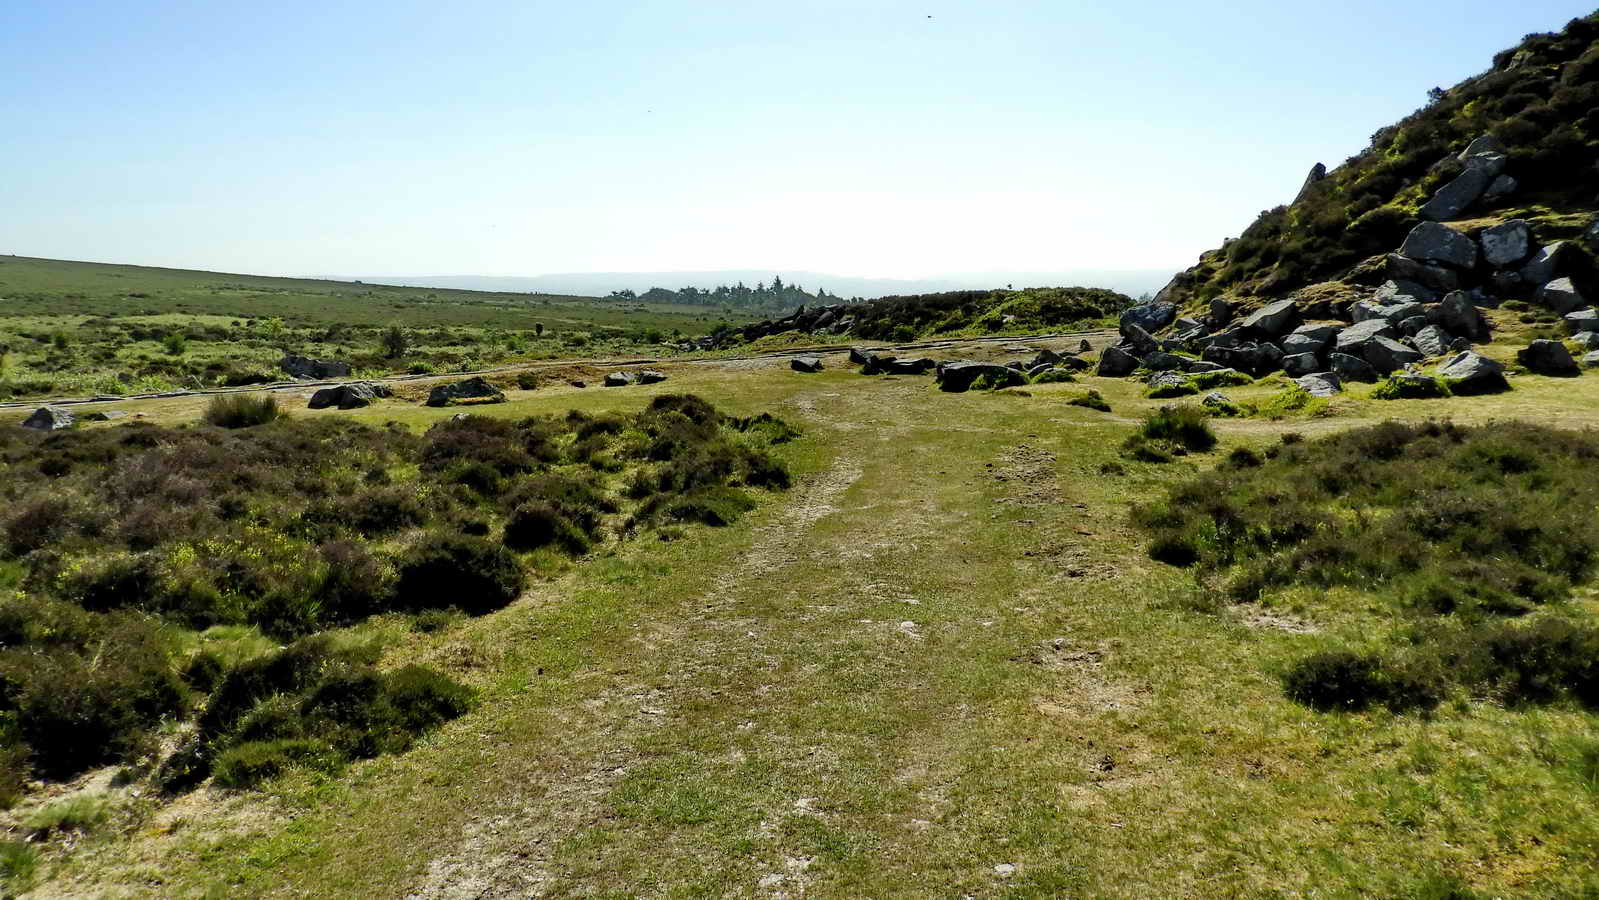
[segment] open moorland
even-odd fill
[[[195,396],[96,404],[135,416],[11,444],[11,473],[74,512],[49,553],[10,551],[18,599],[98,621],[24,636],[34,657],[106,659],[107,634],[141,635],[123,669],[170,676],[163,712],[127,712],[128,740],[114,761],[37,756],[9,814],[13,884],[39,895],[573,896],[620,893],[875,896],[1217,895],[1568,896],[1593,889],[1595,639],[1589,548],[1570,527],[1590,518],[1598,381],[1519,372],[1513,311],[1487,310],[1505,337],[1477,348],[1510,363],[1509,392],[1477,397],[1382,399],[1371,385],[1312,400],[1285,375],[1230,379],[1231,415],[1156,396],[1148,375],[1109,378],[1082,371],[940,391],[932,374],[864,376],[838,351],[804,374],[786,356],[662,363],[663,384],[579,388],[547,374],[533,391],[504,382],[504,402],[430,408],[425,382],[351,411],[303,409],[313,389],[271,392],[287,414],[264,424],[205,425],[216,398]],[[1050,352],[1091,358],[1119,339],[1106,333],[915,349],[984,363]],[[136,498],[198,489],[193,508],[141,540]],[[165,448],[165,464],[217,452],[236,461],[187,472],[137,454]],[[296,611],[270,599],[280,578],[305,579],[281,596],[324,598]],[[598,379],[615,366],[568,361],[562,373]],[[126,599],[87,600],[110,580]],[[137,558],[146,574],[104,575]],[[120,494],[135,474],[157,486]]]
[[[269,382],[286,377],[278,364],[285,354],[344,361],[359,375],[474,371],[526,361],[572,355],[661,353],[674,337],[710,331],[717,323],[742,323],[752,316],[733,308],[649,303],[640,300],[481,292],[255,276],[0,256],[0,398],[139,394]]]

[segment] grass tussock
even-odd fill
[[[278,420],[282,412],[274,395],[262,393],[236,393],[218,395],[209,402],[203,416],[206,422],[217,427],[233,429],[261,425]]]
[[[1122,447],[1122,454],[1128,458],[1146,462],[1168,462],[1176,457],[1212,449],[1218,440],[1209,422],[1210,415],[1201,407],[1185,404],[1174,406],[1167,406],[1147,415],[1137,431],[1128,437]]]

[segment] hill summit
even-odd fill
[[[1579,288],[1592,289],[1591,251],[1599,248],[1599,228],[1592,227],[1599,196],[1599,12],[1570,22],[1561,32],[1530,34],[1517,46],[1496,55],[1489,70],[1447,89],[1431,89],[1428,104],[1398,123],[1378,130],[1364,151],[1330,171],[1317,163],[1294,202],[1265,211],[1238,237],[1202,255],[1196,265],[1178,274],[1156,298],[1196,311],[1217,298],[1245,307],[1313,290],[1315,297],[1331,297],[1325,283],[1373,287],[1388,281],[1420,282],[1435,290],[1474,288],[1500,298],[1536,299],[1546,267],[1525,274],[1526,264],[1556,242],[1559,274],[1573,276]],[[1518,221],[1511,244],[1465,258],[1445,260],[1396,257],[1394,253],[1423,222],[1440,222],[1477,243],[1488,229]]]

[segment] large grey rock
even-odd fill
[[[1292,335],[1308,337],[1321,342],[1324,347],[1331,343],[1344,326],[1340,324],[1328,323],[1313,323],[1300,326],[1293,331]]]
[[[1212,409],[1224,409],[1232,404],[1230,399],[1225,393],[1218,391],[1211,391],[1205,395],[1201,402],[1202,406]]]
[[[1226,299],[1217,298],[1210,302],[1210,320],[1212,328],[1218,328],[1229,324],[1232,320],[1233,314],[1231,304]]]
[[[73,414],[65,409],[49,406],[45,406],[37,409],[21,423],[22,427],[37,430],[51,432],[71,428],[75,422]]]
[[[1460,273],[1441,265],[1436,265],[1409,258],[1396,252],[1385,257],[1384,270],[1388,278],[1396,280],[1406,280],[1418,283],[1439,292],[1445,292],[1458,289],[1463,285]]]
[[[1317,397],[1330,397],[1342,392],[1342,380],[1339,375],[1333,372],[1322,372],[1305,375],[1296,379],[1296,384],[1310,394]]]
[[[1457,291],[1448,293],[1433,310],[1429,319],[1452,334],[1464,336],[1474,340],[1487,340],[1488,334],[1485,319],[1465,292]]]
[[[1499,163],[1498,170],[1484,165],[1470,165],[1456,178],[1436,191],[1433,197],[1421,206],[1419,210],[1421,217],[1437,222],[1455,219],[1481,198],[1497,175],[1502,171],[1504,158],[1498,157]]]
[[[1160,342],[1153,337],[1146,329],[1135,323],[1129,323],[1123,328],[1124,344],[1135,356],[1143,357],[1160,349]]]
[[[1421,353],[1389,337],[1376,336],[1363,345],[1363,357],[1379,374],[1386,374],[1402,368],[1407,364],[1421,361],[1425,357]]]
[[[1503,366],[1496,361],[1472,351],[1464,351],[1455,356],[1438,369],[1438,375],[1444,379],[1455,393],[1466,395],[1489,393],[1506,390],[1510,388],[1503,374]]]
[[[1385,319],[1377,318],[1354,324],[1344,329],[1336,336],[1334,346],[1337,351],[1354,355],[1363,355],[1363,349],[1366,344],[1379,337],[1392,337],[1396,334],[1393,326]]]
[[[1483,195],[1480,202],[1486,205],[1495,203],[1516,193],[1519,188],[1519,182],[1513,177],[1506,174],[1502,174],[1495,178]]]
[[[1418,282],[1390,279],[1377,288],[1373,299],[1379,305],[1403,302],[1434,302],[1438,297],[1438,292]]]
[[[1583,332],[1592,332],[1599,331],[1599,311],[1590,306],[1564,315],[1563,319],[1570,333],[1575,334]]]
[[[1042,365],[1057,365],[1062,359],[1061,355],[1047,348],[1044,348],[1039,350],[1029,363],[1028,366],[1030,368]]]
[[[1351,381],[1374,382],[1378,377],[1375,369],[1362,358],[1345,353],[1335,352],[1328,355],[1328,368],[1343,379]]]
[[[823,360],[817,357],[799,357],[791,359],[791,369],[798,372],[805,373],[813,373],[822,371],[823,367]]]
[[[951,392],[966,392],[978,378],[985,376],[1001,386],[1013,386],[1023,384],[1027,381],[1021,373],[1008,367],[992,363],[968,361],[946,363],[938,369],[938,383],[942,391]],[[1114,348],[1107,348],[1107,353]]]
[[[851,347],[848,352],[849,362],[854,365],[865,365],[873,354],[867,350]]]
[[[1551,340],[1535,340],[1517,354],[1518,362],[1532,372],[1544,375],[1565,376],[1578,374],[1578,369],[1569,352],[1562,342]]]
[[[459,400],[475,400],[487,402],[504,402],[505,394],[480,376],[451,384],[437,386],[431,390],[426,405],[433,407],[442,407]]]
[[[1323,368],[1316,353],[1298,353],[1300,354],[1285,355],[1280,363],[1285,374],[1294,377],[1310,374]]]
[[[1454,338],[1437,325],[1427,325],[1417,332],[1412,338],[1412,342],[1418,351],[1428,357],[1436,357],[1446,354]]]
[[[1286,357],[1301,354],[1319,354],[1326,346],[1329,341],[1319,340],[1309,335],[1294,333],[1283,338],[1280,345]]]
[[[1556,241],[1538,249],[1520,271],[1521,276],[1527,284],[1537,286],[1546,284],[1563,276],[1572,274],[1577,258],[1577,252],[1572,245],[1564,241]]]
[[[1097,374],[1106,377],[1120,377],[1130,374],[1139,367],[1139,359],[1127,351],[1111,345],[1103,350],[1098,361]]]
[[[1447,265],[1458,269],[1469,270],[1475,265],[1478,253],[1477,246],[1470,238],[1460,232],[1435,222],[1421,222],[1407,236],[1399,251],[1401,256],[1424,263],[1431,262]],[[1426,283],[1424,279],[1413,279]]]
[[[1387,319],[1383,314],[1384,306],[1378,302],[1362,300],[1354,303],[1349,307],[1350,320],[1354,323],[1360,323],[1376,319]]]
[[[1183,367],[1183,371],[1189,374],[1200,374],[1209,372],[1228,371],[1228,368],[1219,364],[1209,361],[1201,360],[1186,359]]]
[[[392,396],[392,391],[386,384],[362,381],[349,383],[321,389],[312,394],[308,406],[311,410],[333,407],[343,410],[362,408],[368,406],[377,399]]]
[[[1592,351],[1583,355],[1581,362],[1583,368],[1594,368],[1599,367],[1599,351]]]
[[[1306,195],[1314,185],[1325,179],[1327,172],[1325,164],[1318,162],[1311,169],[1294,201],[1295,204]]]
[[[1599,331],[1581,331],[1571,336],[1570,340],[1578,345],[1585,350],[1599,350]]]
[[[636,373],[629,371],[618,371],[606,374],[601,384],[606,387],[616,387],[631,386],[637,383],[637,377]],[[431,401],[429,405],[433,405]]]
[[[1246,318],[1243,323],[1243,327],[1257,334],[1268,337],[1275,337],[1288,331],[1299,324],[1299,312],[1293,300],[1280,300],[1266,305]]]
[[[1518,264],[1527,258],[1531,250],[1531,233],[1526,221],[1517,219],[1487,228],[1479,235],[1485,260],[1495,268],[1504,268]]]
[[[1508,152],[1506,147],[1501,140],[1492,135],[1482,135],[1472,140],[1467,146],[1457,157],[1460,162],[1467,163],[1474,157],[1485,155],[1503,155]]]
[[[904,359],[899,359],[895,357],[878,357],[873,366],[863,368],[863,374],[908,375],[921,375],[936,368],[936,362],[930,358]]]
[[[1539,290],[1539,299],[1556,314],[1564,315],[1586,306],[1587,301],[1568,276],[1551,280]]]
[[[1128,325],[1135,325],[1152,334],[1170,325],[1177,315],[1178,310],[1175,304],[1167,302],[1154,302],[1129,308],[1122,313],[1119,320],[1120,331],[1125,338],[1128,334]]]
[[[1157,391],[1163,388],[1170,390],[1193,392],[1193,388],[1186,375],[1176,372],[1166,371],[1152,374],[1146,382],[1152,391]]]
[[[1157,351],[1146,355],[1140,360],[1143,368],[1153,371],[1184,371],[1189,359],[1178,355],[1161,351]]]
[[[1423,304],[1414,302],[1407,302],[1382,307],[1379,314],[1381,318],[1396,326],[1404,320],[1417,316],[1425,316],[1426,308]]]
[[[349,377],[351,373],[351,366],[347,363],[324,360],[317,360],[288,353],[279,363],[280,369],[292,377],[320,380]]]
[[[652,370],[640,370],[637,374],[637,380],[639,384],[644,385],[658,383],[667,380],[667,376],[663,373]]]
[[[1429,324],[1425,316],[1412,316],[1397,323],[1396,327],[1401,334],[1409,337],[1413,337]]]

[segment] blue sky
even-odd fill
[[[1424,103],[1426,90],[1485,70],[1493,53],[1592,10],[1571,2],[1336,3],[814,2],[789,3],[573,2],[85,2],[8,0],[0,18],[0,253],[278,274],[534,274],[554,272],[770,268],[918,278],[950,272],[1176,268],[1245,227],[1261,209],[1289,200],[1314,161],[1334,165],[1362,149],[1371,133]]]

